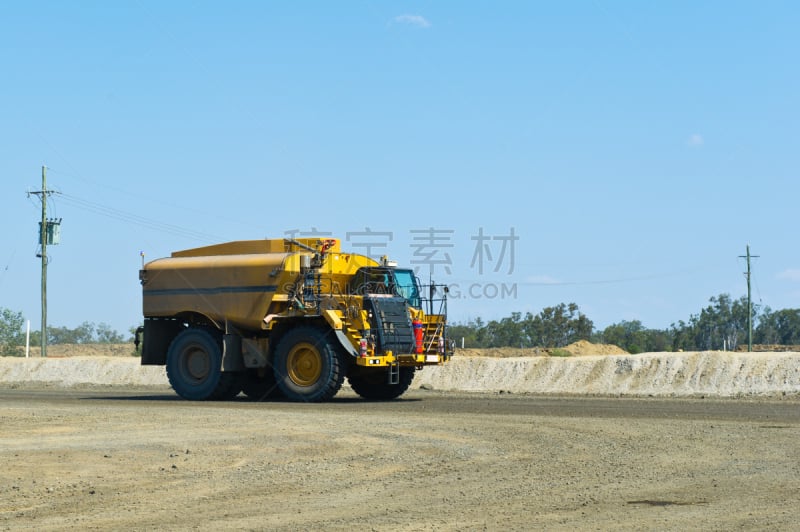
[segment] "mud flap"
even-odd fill
[[[346,351],[349,354],[354,357],[358,357],[358,352],[347,337],[341,329],[335,329],[336,336],[339,342]]]
[[[242,353],[242,338],[237,334],[223,334],[223,341],[222,366],[221,368],[222,372],[239,372],[245,370],[245,366]]]

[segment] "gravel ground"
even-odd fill
[[[800,402],[797,398],[720,400],[589,398],[450,393],[414,390],[398,401],[379,403],[363,402],[346,391],[329,403],[185,402],[167,392],[128,389],[0,389],[0,417],[3,429],[0,451],[0,530],[311,530],[575,530],[788,530],[797,528],[800,485]]]
[[[681,353],[570,357],[456,357],[448,365],[419,372],[412,390],[396,402],[363,402],[345,387],[331,403],[315,405],[280,402],[186,402],[169,390],[162,367],[143,367],[130,355],[36,359],[0,358],[0,530],[153,530],[227,529],[248,530],[528,530],[533,529],[580,530],[793,530],[800,517],[800,353]]]

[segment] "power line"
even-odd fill
[[[91,185],[95,187],[101,187],[121,195],[155,204],[164,206],[174,210],[179,209],[190,213],[202,215],[205,218],[213,217],[215,219],[229,223],[234,223],[249,227],[251,225],[238,219],[221,216],[217,213],[210,213],[201,209],[191,208],[156,198],[151,195],[137,194],[116,186],[101,181],[99,182],[89,178],[76,174],[53,169],[48,167],[49,172],[72,178]]]
[[[68,204],[93,213],[154,230],[169,233],[187,238],[206,242],[210,240],[222,240],[216,236],[157,221],[112,207],[47,188],[47,167],[42,165],[42,190],[26,192],[29,199],[33,196],[38,197],[41,202],[41,220],[39,224],[39,241],[37,257],[41,258],[41,357],[47,357],[47,268],[49,261],[47,250],[48,244],[54,245],[59,243],[60,219],[47,219],[48,198],[56,195]],[[0,282],[4,279],[8,266],[0,274]]]
[[[60,197],[61,201],[78,208],[89,212],[149,229],[203,242],[223,240],[218,236],[151,219],[137,214],[122,210],[103,204],[84,199],[73,195],[61,193]]]

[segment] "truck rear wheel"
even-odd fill
[[[288,332],[280,341],[276,349],[273,365],[276,382],[281,391],[291,400],[313,402],[328,400],[338,392],[344,380],[345,366],[339,347],[323,330],[313,327],[299,327]]]
[[[399,380],[398,384],[391,385],[387,383],[388,379],[388,372],[372,370],[363,370],[355,372],[348,376],[348,381],[354,391],[360,396],[366,399],[375,400],[388,400],[395,399],[407,391],[414,377],[415,371],[415,367],[400,367]]]
[[[234,373],[222,373],[221,368],[222,349],[219,341],[209,330],[198,328],[187,328],[180,333],[172,340],[167,354],[166,369],[168,380],[178,395],[189,400],[230,399],[240,392],[238,375]]]

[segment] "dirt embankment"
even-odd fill
[[[767,344],[752,344],[752,352],[800,352],[800,345],[789,345]],[[740,345],[734,350],[738,352],[744,352],[748,351],[748,345]]]
[[[553,356],[623,355],[629,353],[616,345],[604,344],[594,344],[584,340],[580,340],[562,348],[515,348],[511,347],[493,348],[477,348],[457,349],[458,356],[474,357],[475,356],[497,358]],[[58,358],[84,356],[132,356],[137,356],[134,345],[130,343],[124,344],[55,344],[47,347],[47,358]],[[41,350],[39,346],[31,346],[29,355],[32,359],[40,357]],[[19,353],[24,354],[24,350]]]
[[[800,352],[743,353],[711,351],[705,352],[626,354],[616,346],[601,346],[580,342],[563,349],[570,355],[552,356],[526,354],[526,350],[509,349],[461,351],[447,364],[418,371],[412,388],[459,391],[621,396],[698,396],[719,397],[800,395]],[[99,346],[80,346],[73,351],[65,351],[63,355],[37,358],[0,357],[0,383],[22,386],[32,383],[45,383],[49,386],[168,386],[164,368],[159,366],[141,366],[137,357],[131,356],[130,345],[116,349],[101,345],[112,355],[91,356]]]
[[[56,344],[47,346],[47,358],[59,358],[81,356],[111,356],[115,357],[120,356],[138,356],[132,343],[115,344],[101,343],[94,344]],[[41,352],[41,346],[31,346],[29,353],[30,358],[40,358]],[[24,357],[24,348],[20,348],[20,355]]]
[[[618,346],[609,344],[594,344],[584,340],[580,340],[562,348],[544,348],[540,347],[524,348],[502,347],[504,348],[473,348],[459,349],[457,352],[458,356],[500,358],[523,357],[557,356],[561,357],[568,356],[613,355],[625,355],[629,353]]]

